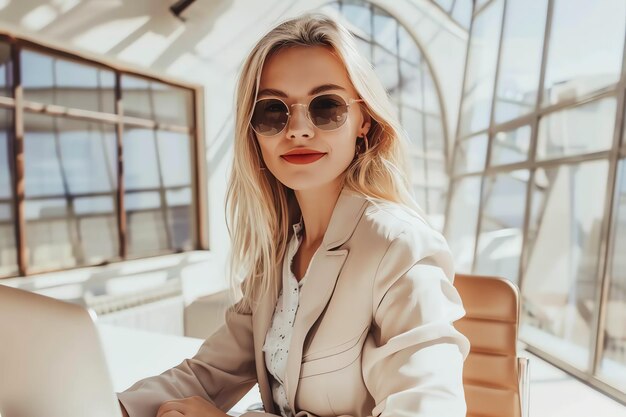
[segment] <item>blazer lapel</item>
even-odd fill
[[[347,241],[352,234],[366,206],[365,197],[344,188],[338,199],[322,242],[318,250],[311,259],[306,282],[302,286],[302,297],[300,301],[293,328],[287,361],[286,377],[284,381],[290,407],[295,411],[295,400],[299,379],[304,341],[310,329],[322,313],[331,298],[338,277],[349,252],[348,249],[332,250]]]
[[[308,273],[309,275],[301,290],[305,295],[301,298],[292,333],[285,380],[285,386],[290,406],[294,411],[295,398],[299,379],[303,345],[307,334],[330,300],[339,274],[349,252],[347,249],[332,250],[349,240],[366,206],[366,197],[344,188],[339,196],[321,245],[311,260]],[[270,326],[279,293],[269,292],[262,297],[253,315],[253,332],[256,368],[260,393],[266,412],[275,414],[274,402],[264,355],[262,350],[268,330]],[[282,275],[282,263],[277,268]],[[282,286],[282,277],[280,278],[279,291]]]
[[[265,337],[271,324],[274,310],[278,298],[278,294],[271,291],[261,297],[258,307],[252,317],[253,325],[253,335],[255,350],[255,360],[259,389],[262,401],[266,412],[274,414],[275,412],[273,399],[268,372],[265,361],[264,353],[262,349],[265,341]],[[282,280],[280,280],[279,286],[282,287]],[[282,267],[278,269],[282,272]]]

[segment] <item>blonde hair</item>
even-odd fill
[[[226,199],[227,225],[231,238],[232,248],[229,261],[229,279],[236,298],[242,297],[237,306],[238,311],[252,311],[259,298],[267,291],[278,292],[282,278],[280,267],[289,241],[291,225],[299,220],[300,212],[293,190],[283,185],[267,170],[262,170],[262,155],[250,122],[259,87],[261,72],[267,58],[283,48],[294,46],[328,46],[343,62],[352,83],[363,102],[361,108],[371,116],[371,127],[367,135],[369,147],[356,157],[344,173],[342,186],[370,197],[399,203],[422,214],[410,191],[410,176],[407,167],[407,136],[393,113],[393,108],[386,91],[370,65],[357,51],[354,39],[348,30],[328,15],[317,12],[304,14],[281,23],[260,39],[249,54],[242,67],[237,84],[234,159],[228,185]]]

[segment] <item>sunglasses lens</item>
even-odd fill
[[[332,130],[338,128],[344,124],[347,118],[347,113],[348,107],[345,101],[341,96],[333,94],[329,94],[319,96],[312,100],[309,106],[309,111],[311,119],[316,126],[323,130]]]
[[[252,117],[251,124],[253,128],[258,134],[270,136],[280,133],[284,128],[287,123],[288,117],[288,110],[286,106],[282,101],[275,99],[264,99],[258,101],[255,106]]]

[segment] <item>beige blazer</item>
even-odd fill
[[[289,403],[296,416],[371,416],[460,417],[466,414],[462,377],[463,363],[469,351],[469,341],[451,324],[466,314],[459,296],[453,285],[453,263],[446,241],[420,217],[398,204],[369,198],[345,189],[340,194],[322,243],[310,263],[307,280],[303,285],[290,345],[285,382]],[[198,395],[207,399],[226,412],[258,382],[265,412],[253,416],[276,413],[262,347],[269,328],[278,294],[271,293],[262,298],[255,309],[247,314],[239,314],[230,309],[226,313],[225,324],[205,341],[195,356],[160,375],[142,380],[117,396],[132,417],[154,417],[161,403],[168,400]]]

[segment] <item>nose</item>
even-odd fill
[[[307,107],[305,104],[295,103],[290,106],[290,115],[286,132],[287,137],[291,138],[302,137],[312,137],[314,134],[313,126],[307,116]]]

